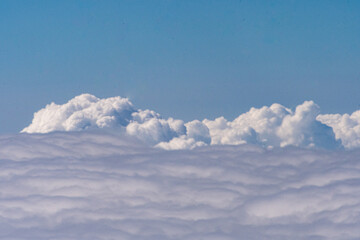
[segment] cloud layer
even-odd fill
[[[167,149],[185,149],[208,145],[235,145],[247,143],[258,145],[266,148],[292,146],[297,146],[311,148],[318,148],[335,149],[343,147],[350,149],[360,147],[360,112],[356,112],[351,115],[319,115],[319,106],[311,101],[306,101],[298,106],[293,111],[279,104],[274,104],[269,107],[265,106],[261,108],[252,108],[232,121],[228,121],[223,116],[213,120],[205,119],[201,121],[197,120],[185,123],[181,120],[171,118],[165,119],[154,111],[137,109],[128,99],[119,97],[101,99],[89,94],[83,94],[62,105],[52,103],[35,113],[32,123],[21,131],[28,133],[45,133],[57,131],[76,131],[101,128],[121,132],[127,135],[133,136],[150,145]]]
[[[359,135],[360,112],[356,112],[351,115],[319,115],[319,108],[313,101],[307,101],[293,109],[289,109],[279,104],[252,109],[230,122],[223,117],[186,122],[172,118],[164,119],[155,111],[136,109],[128,99],[119,97],[100,99],[88,94],[83,94],[62,105],[52,103],[34,114],[33,122],[18,135],[0,136],[0,239],[10,239],[183,239],[253,239],[360,239],[360,192]],[[341,148],[355,150],[345,151]],[[164,150],[183,149],[177,151]]]
[[[129,136],[125,136],[122,132],[92,130],[76,132],[61,132],[42,134],[22,134],[0,137],[0,238],[5,240],[16,239],[62,239],[73,240],[84,239],[230,239],[325,239],[360,239],[360,151],[329,151],[289,147],[268,150],[257,146],[245,144],[237,146],[211,146],[199,147],[192,150],[168,151],[150,147]],[[201,133],[194,131],[192,140]],[[199,121],[191,125],[197,130]]]

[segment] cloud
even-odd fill
[[[168,142],[174,138],[186,135],[186,127],[182,120],[177,120],[172,118],[164,119],[156,112],[149,110],[145,110],[135,109],[132,104],[127,98],[115,97],[105,99],[101,99],[89,94],[83,94],[72,99],[68,102],[62,105],[52,103],[35,113],[32,123],[27,127],[22,130],[22,132],[31,133],[45,133],[59,131],[78,131],[105,128],[112,129],[116,131],[122,131],[128,135],[135,136],[144,142],[151,145],[155,145],[161,142]]]
[[[223,117],[186,122],[171,118],[166,119],[154,111],[137,109],[128,99],[119,97],[100,99],[89,94],[83,94],[62,105],[52,103],[35,113],[32,123],[19,134],[0,137],[0,239],[205,239],[269,239],[358,239],[360,235],[360,179],[359,150],[343,151],[340,144],[347,149],[359,147],[359,112],[350,115],[319,115],[319,107],[313,101],[306,101],[292,110],[279,104],[251,109],[230,122]]]
[[[151,147],[139,140],[120,131],[99,129],[85,131],[38,134],[23,134],[0,136],[0,239],[178,239],[237,239],[241,238],[252,239],[358,239],[360,235],[360,177],[359,150],[347,151],[330,151],[290,147],[276,148],[269,150],[259,146],[245,144],[234,146],[217,145],[198,147],[191,150],[166,151]],[[196,130],[202,128],[201,122],[189,124]],[[207,134],[192,131],[192,139]],[[171,140],[182,139],[185,143],[189,141],[184,135]],[[296,125],[296,121],[291,118],[287,124]],[[292,116],[304,117],[296,111]],[[169,126],[175,132],[180,129]]]
[[[326,120],[326,115],[319,115],[319,107],[313,101],[306,101],[298,106],[294,111],[279,104],[274,104],[269,107],[265,106],[261,108],[252,108],[247,112],[240,115],[232,121],[228,121],[223,116],[212,120],[206,119],[202,121],[196,120],[186,123],[181,120],[170,118],[164,119],[155,111],[136,109],[128,99],[119,97],[100,99],[87,93],[74,98],[62,105],[52,103],[35,113],[32,123],[21,132],[30,133],[45,133],[57,131],[77,131],[104,128],[112,129],[137,138],[150,145],[166,149],[181,149],[207,145],[235,145],[248,143],[257,145],[267,148],[291,146],[297,146],[309,148],[319,148],[336,149],[341,147],[341,140],[344,147],[349,148],[359,145],[359,137],[355,132],[353,137],[344,138],[339,122]]]
[[[356,148],[360,147],[360,111],[354,111],[351,115],[347,114],[332,114],[318,115],[317,120],[333,128],[333,130],[337,139],[341,140],[342,144],[347,148]]]
[[[135,111],[130,101],[126,98],[116,97],[104,99],[100,99],[90,94],[82,94],[82,95],[75,97],[65,104],[59,105],[52,103],[48,105],[34,114],[34,118],[31,124],[22,130],[22,132],[33,133],[45,133],[55,131],[76,131],[94,128],[98,128],[122,126],[126,126],[129,122],[131,118],[131,114]]]
[[[229,122],[223,116],[212,121],[207,119],[202,122],[210,129],[210,133],[212,140],[212,144],[234,144],[232,145],[247,143],[257,144],[266,147],[283,147],[288,146],[317,147],[333,149],[339,147],[340,143],[335,140],[333,130],[315,119],[319,112],[319,108],[313,101],[305,101],[304,103],[296,107],[295,112],[279,104],[274,104],[269,107],[263,107],[259,109],[251,108],[249,112],[242,114],[234,120]]]

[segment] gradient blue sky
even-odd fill
[[[0,8],[0,134],[17,132],[30,123],[33,113],[52,101],[63,103],[81,93],[90,93],[100,97],[123,96],[129,97],[136,107],[153,109],[166,117],[170,116],[186,120],[218,117],[222,115],[230,120],[254,106],[259,107],[277,102],[291,108],[306,100],[314,100],[321,108],[323,113],[340,113],[351,112],[360,108],[360,1],[208,1],[193,0],[133,1],[33,1],[1,0]]]

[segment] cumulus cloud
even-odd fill
[[[158,113],[150,110],[145,110],[135,109],[132,104],[127,98],[115,97],[105,99],[101,99],[89,94],[83,94],[72,99],[63,105],[59,105],[52,103],[35,113],[32,123],[27,127],[22,130],[22,132],[31,133],[45,133],[57,131],[77,131],[104,128],[112,128],[132,136],[136,136],[143,141],[149,144],[154,145],[161,142],[168,142],[174,138],[182,135],[186,135],[186,128],[182,120],[176,120],[171,118],[167,119],[163,119]]]
[[[259,109],[251,108],[249,112],[242,114],[234,120],[229,122],[223,116],[212,121],[207,119],[202,122],[210,129],[210,133],[212,140],[212,144],[234,144],[232,145],[247,143],[258,144],[267,147],[282,147],[290,145],[294,146],[332,148],[338,148],[340,143],[335,140],[333,132],[331,128],[317,121],[316,117],[319,111],[319,107],[313,101],[305,101],[304,103],[296,107],[295,112],[279,104],[274,104],[269,107],[263,107]]]
[[[129,122],[132,113],[135,111],[130,101],[126,98],[116,97],[104,99],[100,99],[90,94],[82,94],[82,95],[75,97],[65,104],[59,105],[52,103],[35,113],[33,121],[29,126],[23,129],[23,132],[32,133],[45,133],[55,131],[75,131],[93,128],[113,127],[119,125],[126,126]]]
[[[319,107],[313,101],[306,101],[292,110],[279,104],[274,104],[269,107],[265,106],[261,108],[252,108],[232,121],[228,121],[223,116],[212,120],[206,119],[202,121],[196,120],[186,123],[181,120],[170,118],[164,119],[155,111],[136,109],[128,99],[119,97],[100,99],[89,94],[84,94],[74,98],[62,105],[52,103],[35,113],[32,123],[21,131],[28,133],[45,133],[57,131],[76,131],[101,128],[110,128],[138,138],[149,145],[167,149],[181,149],[207,145],[235,145],[248,143],[258,145],[266,148],[292,146],[297,146],[309,148],[322,148],[335,149],[341,147],[341,141],[344,147],[349,148],[360,145],[359,132],[354,126],[359,126],[358,122],[354,123],[357,116],[355,112],[352,121],[345,120],[341,121],[334,117],[327,117],[327,115],[319,115]],[[344,121],[348,123],[347,127],[342,127]]]
[[[360,111],[354,111],[351,115],[347,114],[332,114],[318,115],[317,120],[333,128],[333,130],[337,139],[341,140],[342,144],[347,148],[356,148],[360,147]]]
[[[240,239],[295,239],[360,239],[360,176],[359,151],[330,151],[290,147],[267,149],[253,145],[224,146],[220,145],[198,147],[191,150],[167,151],[151,147],[135,138],[116,131],[102,129],[76,132],[58,132],[43,134],[20,134],[0,137],[0,238],[5,240],[16,239],[147,239]],[[193,122],[193,142],[201,130],[197,131],[199,122]],[[171,140],[181,142],[188,142],[184,135]],[[291,118],[287,124],[296,125],[296,121]],[[178,129],[170,124],[168,128]],[[274,124],[275,120],[264,124]]]

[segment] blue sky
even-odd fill
[[[323,113],[337,113],[352,112],[360,107],[360,46],[360,1],[139,1],[5,1],[0,2],[0,134],[17,132],[30,123],[34,112],[52,101],[63,103],[77,95],[87,92],[99,97],[126,96],[138,107],[153,109],[166,117],[170,116],[186,120],[210,118],[221,116],[231,119],[253,106],[258,107],[276,102],[292,108],[305,100],[313,100],[320,106]]]

